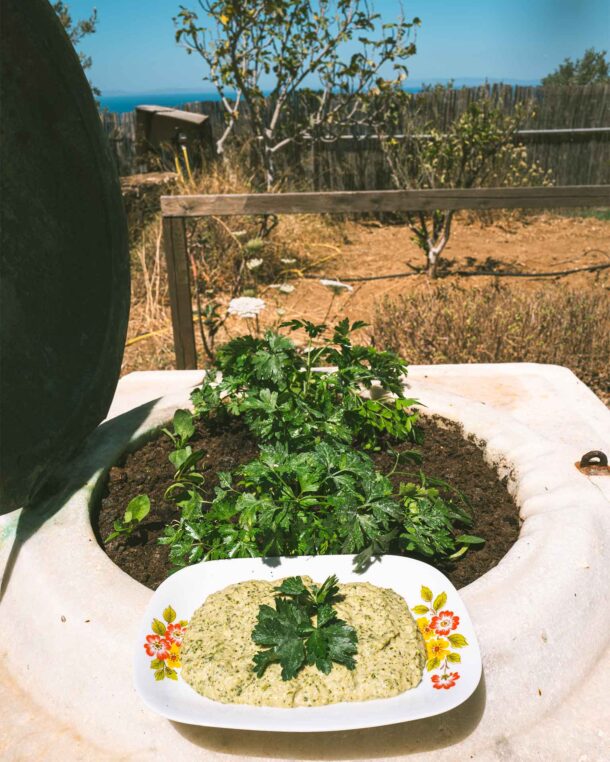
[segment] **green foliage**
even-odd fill
[[[338,445],[319,443],[310,451],[293,454],[283,445],[263,446],[259,457],[235,471],[234,475],[223,474],[215,497],[208,510],[202,510],[189,520],[184,517],[175,525],[168,528],[166,538],[170,540],[172,561],[181,565],[195,553],[196,560],[234,556],[294,555],[338,553],[356,553],[365,549],[387,549],[392,520],[400,517],[399,505],[392,497],[392,487],[388,479],[377,471],[368,457]]]
[[[139,526],[141,522],[148,514],[150,510],[150,498],[146,495],[142,494],[135,497],[129,502],[125,511],[123,520],[117,519],[114,523],[114,531],[110,533],[104,542],[107,543],[120,536],[130,537],[135,529]]]
[[[173,418],[173,432],[164,428],[162,430],[171,440],[178,450],[184,448],[195,432],[195,426],[192,415],[189,411],[182,409],[177,409]]]
[[[356,554],[359,567],[385,552],[408,552],[436,559],[449,558],[471,543],[470,539],[455,540],[455,526],[472,524],[468,511],[443,500],[433,484],[406,484],[395,490],[388,476],[378,471],[367,452],[406,440],[417,441],[415,401],[404,397],[405,364],[394,354],[353,344],[350,333],[364,326],[343,319],[326,338],[326,326],[293,320],[284,327],[305,332],[309,340],[305,351],[299,351],[290,338],[270,331],[262,339],[244,335],[219,348],[217,368],[221,375],[210,373],[192,396],[197,415],[219,426],[236,416],[242,419],[260,444],[260,456],[228,473],[220,473],[213,500],[204,500],[203,479],[196,466],[202,452],[193,452],[187,441],[196,430],[190,413],[177,411],[171,436],[177,449],[169,457],[178,470],[166,494],[176,500],[181,517],[167,528],[160,542],[170,546],[170,559],[176,568],[208,559],[341,553]],[[361,392],[379,382],[385,393],[380,399],[364,399]],[[396,457],[396,467],[400,460],[417,458],[417,453],[408,452]],[[315,372],[316,366],[335,366],[330,372]]]
[[[350,670],[354,669],[358,638],[355,629],[337,617],[337,613],[331,603],[337,599],[337,576],[330,576],[319,589],[315,584],[309,590],[300,577],[288,578],[276,590],[275,607],[260,605],[256,626],[252,633],[252,641],[266,649],[256,653],[253,659],[255,672],[260,678],[271,663],[280,662],[282,679],[286,681],[294,678],[305,665],[314,665],[325,674],[329,674],[334,662],[344,665]]]
[[[404,529],[399,538],[404,542],[404,549],[408,552],[414,552],[426,558],[442,557],[455,558],[464,553],[469,545],[481,543],[481,539],[470,535],[461,535],[456,539],[453,532],[455,524],[469,525],[471,521],[469,514],[462,508],[441,498],[437,488],[427,487],[424,478],[419,486],[413,483],[402,484],[400,488],[400,496],[404,511]],[[457,543],[462,545],[457,549]]]
[[[560,64],[556,70],[542,79],[542,84],[546,86],[604,84],[610,83],[610,63],[606,58],[607,51],[603,50],[598,52],[593,48],[588,48],[581,58],[574,61],[568,57]]]
[[[377,471],[369,457],[336,443],[321,442],[308,452],[290,453],[284,445],[263,446],[259,457],[231,473],[220,473],[220,483],[210,504],[190,499],[179,505],[182,509],[182,518],[167,528],[161,543],[170,545],[170,558],[176,567],[203,560],[238,557],[311,555],[341,553],[357,554],[356,565],[361,567],[377,555],[390,552],[413,553],[426,558],[447,559],[472,542],[467,534],[456,540],[452,531],[457,524],[468,526],[473,522],[465,510],[442,499],[436,489],[410,483],[402,485],[397,495],[387,476]]]
[[[275,154],[288,144],[308,136],[341,131],[342,125],[353,123],[363,96],[377,80],[381,80],[381,70],[392,66],[395,78],[384,81],[389,88],[398,86],[406,74],[405,60],[415,52],[415,45],[407,41],[411,28],[421,22],[416,18],[408,23],[401,15],[396,22],[383,24],[367,0],[320,0],[316,3],[298,0],[199,0],[200,11],[208,17],[200,22],[198,13],[183,6],[175,19],[177,40],[185,45],[188,53],[198,53],[209,69],[205,77],[217,90],[225,107],[227,126],[217,145],[220,153],[242,110],[247,110],[254,130],[255,148],[259,150],[266,186],[269,190],[277,180]],[[294,97],[312,77],[319,82],[319,90],[307,92],[308,98],[301,101],[301,108],[293,108]],[[273,81],[271,93],[264,95],[262,88],[262,79]],[[310,108],[302,108],[308,101]]]
[[[262,339],[244,335],[219,348],[216,365],[223,378],[218,382],[210,375],[192,396],[198,415],[241,416],[260,443],[287,442],[293,450],[301,450],[323,440],[357,444],[365,449],[379,449],[382,434],[396,439],[417,438],[415,423],[417,416],[411,409],[415,401],[404,397],[403,379],[407,370],[406,364],[392,353],[379,351],[369,346],[353,345],[350,334],[365,325],[359,321],[350,325],[346,318],[336,326],[330,338],[321,337],[326,327],[296,320],[284,325],[292,331],[304,329],[310,340],[305,352],[299,352],[289,337],[268,331]],[[366,399],[361,396],[362,389],[370,389],[375,382],[397,398]],[[336,367],[332,372],[315,372],[315,367]]]

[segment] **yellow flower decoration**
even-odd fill
[[[171,668],[181,668],[180,655],[180,648],[175,642],[169,650],[169,653],[165,661],[167,666]]]
[[[434,630],[430,626],[430,621],[425,617],[419,617],[416,621],[418,627],[425,641],[428,640],[434,636]]]
[[[449,642],[442,638],[430,638],[426,643],[427,654],[429,659],[436,657],[440,660],[444,659],[449,653]]]

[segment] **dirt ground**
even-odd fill
[[[413,267],[421,267],[425,259],[404,225],[382,225],[376,222],[342,223],[335,244],[322,244],[321,263],[307,274],[307,278],[291,281],[296,290],[288,296],[280,296],[276,290],[268,290],[261,295],[267,302],[263,323],[268,325],[279,320],[276,307],[286,311],[280,319],[305,318],[314,321],[330,320],[347,315],[351,319],[371,320],[378,300],[430,285],[425,275],[351,283],[354,292],[336,297],[318,282],[320,278],[356,278],[413,272]],[[488,264],[496,270],[527,272],[549,272],[610,262],[610,220],[593,217],[565,216],[547,213],[519,218],[506,217],[487,226],[464,215],[456,220],[450,241],[443,255],[450,271],[439,282],[449,282],[459,278],[462,285],[479,287],[490,280],[490,276],[466,277],[450,274],[452,270],[474,270]],[[170,313],[167,305],[160,310],[154,322],[144,316],[144,305],[136,303],[132,305],[127,345],[122,368],[123,375],[136,370],[173,368],[174,362]],[[610,289],[610,268],[597,273],[581,273],[561,278],[502,278],[503,282],[522,289],[541,289],[558,282],[572,288],[587,289],[594,285]],[[227,323],[229,335],[244,330],[234,320]]]

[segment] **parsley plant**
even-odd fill
[[[368,453],[386,447],[391,453],[391,442],[419,441],[414,400],[404,397],[405,363],[392,353],[352,344],[351,333],[364,325],[343,320],[335,327],[330,338],[324,338],[325,326],[298,320],[284,325],[292,331],[303,330],[309,339],[305,351],[298,350],[291,338],[269,331],[263,339],[247,336],[234,339],[218,349],[217,374],[208,374],[202,386],[192,394],[196,416],[219,424],[240,417],[259,443],[260,456],[230,472],[220,473],[213,499],[204,500],[203,478],[196,465],[202,454],[187,443],[196,428],[188,411],[177,411],[171,436],[176,449],[169,457],[177,473],[166,494],[175,498],[181,517],[166,528],[160,542],[170,546],[170,560],[176,569],[202,560],[277,555],[355,554],[358,567],[382,553],[413,554],[438,561],[455,558],[482,539],[455,531],[458,525],[469,526],[473,523],[466,508],[447,501],[422,473],[418,484],[411,479],[395,490],[388,476],[378,471]],[[378,382],[385,392],[380,399],[370,399],[361,394]],[[325,373],[314,370],[321,366],[332,368]]]

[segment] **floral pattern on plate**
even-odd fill
[[[419,604],[412,608],[413,613],[417,615],[416,623],[424,639],[427,655],[426,668],[428,672],[437,671],[430,679],[434,689],[447,690],[455,686],[461,675],[450,666],[461,662],[461,656],[457,649],[461,649],[468,646],[468,641],[463,635],[457,632],[461,618],[450,609],[445,608],[447,601],[447,594],[443,591],[435,597],[431,589],[422,585],[420,593],[423,604]]]
[[[158,681],[168,678],[174,680],[178,679],[177,669],[181,668],[180,654],[183,637],[188,624],[187,620],[176,621],[176,611],[169,605],[162,611],[163,621],[154,617],[151,626],[152,632],[146,636],[143,646],[148,656],[152,658],[149,666],[154,672],[154,679]]]

